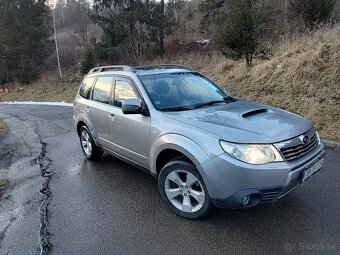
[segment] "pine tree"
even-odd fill
[[[49,23],[47,17],[49,12],[44,0],[0,0],[0,55],[0,71],[1,79],[8,81],[18,80],[19,82],[26,83],[38,78],[40,66],[48,55],[50,43],[48,39],[50,35]]]
[[[97,62],[95,52],[93,47],[88,47],[85,51],[84,56],[82,60],[80,70],[82,75],[84,75],[88,73],[92,68],[94,68]]]
[[[203,13],[203,17],[210,17],[205,20],[201,24],[203,28],[207,28],[211,23],[215,24],[219,49],[225,56],[238,59],[238,58],[245,57],[247,66],[250,67],[252,64],[252,59],[255,52],[261,47],[261,43],[268,30],[268,26],[273,10],[267,3],[265,0],[227,0],[223,1],[217,0],[206,0],[201,3],[200,10]]]

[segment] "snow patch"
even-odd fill
[[[34,102],[30,101],[26,102],[19,102],[13,101],[15,102],[4,102],[0,103],[1,104],[8,104],[13,105],[11,104],[18,105],[39,105],[56,106],[62,106],[71,107],[74,105],[71,103],[67,103],[63,101],[64,102]]]

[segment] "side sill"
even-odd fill
[[[99,149],[127,163],[134,167],[135,167],[149,174],[154,178],[157,179],[157,175],[154,173],[148,168],[137,163],[136,162],[129,159],[109,149],[105,147],[100,147]]]

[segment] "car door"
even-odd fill
[[[109,109],[109,119],[108,123],[111,146],[110,147],[113,151],[126,158],[133,161],[138,164],[148,168],[149,166],[150,138],[150,117],[139,114],[124,114],[122,111],[122,101],[131,98],[135,98],[142,100],[140,93],[132,80],[124,77],[116,76],[113,97],[113,105]]]
[[[113,90],[113,86],[114,76],[99,76],[96,81],[93,89],[92,96],[92,100],[89,101],[88,106],[88,114],[94,131],[97,135],[100,145],[105,147],[109,145],[108,141],[109,137],[108,120],[108,108],[110,107],[111,99],[111,91]]]

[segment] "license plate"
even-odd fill
[[[301,185],[312,175],[321,169],[323,165],[324,161],[324,159],[321,159],[309,168],[304,171],[302,175]]]

